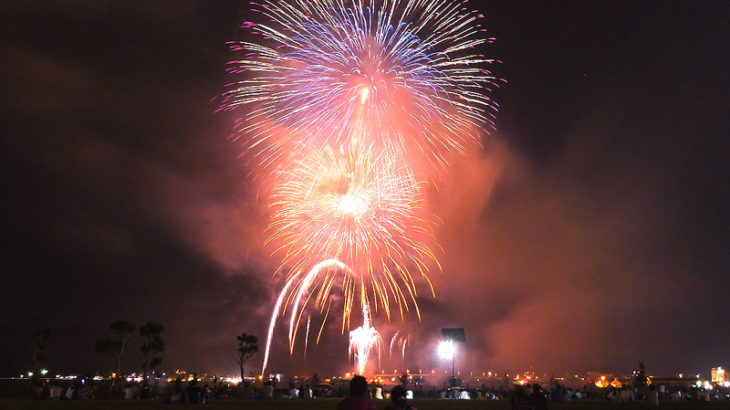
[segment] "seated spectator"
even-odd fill
[[[362,376],[356,375],[350,382],[350,396],[341,401],[336,408],[338,410],[376,410],[375,406],[369,398],[365,397],[367,390],[367,380]]]
[[[418,410],[408,402],[406,398],[406,390],[401,386],[395,386],[392,390],[390,395],[391,403],[390,405],[386,407],[386,410]]]

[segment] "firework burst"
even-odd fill
[[[343,330],[348,326],[356,295],[361,297],[361,304],[372,304],[377,311],[380,306],[388,316],[394,303],[399,308],[401,315],[412,307],[418,312],[415,276],[422,279],[434,293],[427,276],[428,267],[439,263],[428,245],[434,243],[432,223],[418,215],[422,210],[421,189],[410,168],[395,151],[385,150],[378,154],[353,141],[349,146],[336,149],[328,146],[305,153],[287,169],[279,171],[275,177],[276,183],[271,193],[272,222],[268,229],[270,234],[268,241],[276,245],[274,253],[282,255],[281,268],[293,273],[304,271],[324,258],[344,261],[353,274],[344,275],[337,281],[332,277],[326,277],[316,283],[313,289],[320,289],[314,303],[321,311],[327,306],[332,287],[340,287],[344,295]]]
[[[325,145],[337,146],[365,132],[376,147],[393,146],[410,156],[425,157],[427,164],[445,166],[450,152],[460,152],[480,143],[480,129],[491,126],[496,104],[483,92],[497,81],[485,67],[493,61],[477,53],[477,46],[491,40],[481,36],[480,13],[464,7],[464,2],[443,0],[295,1],[266,0],[257,6],[267,23],[249,25],[262,41],[232,43],[232,49],[244,57],[231,62],[231,72],[246,74],[246,78],[230,85],[224,96],[223,110],[246,106],[249,110],[237,127],[237,135],[245,137],[249,148],[262,166],[277,166],[298,155],[297,146],[318,147]]]

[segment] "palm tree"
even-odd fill
[[[257,352],[258,352],[257,337],[253,335],[249,335],[245,332],[238,336],[237,335],[238,345],[238,355],[237,360],[239,364],[241,377],[243,383],[244,377],[244,363],[252,356]]]
[[[120,319],[111,323],[110,328],[117,339],[107,338],[98,340],[95,347],[97,352],[115,357],[115,376],[112,380],[110,391],[113,391],[117,378],[121,377],[122,364],[128,339],[136,328],[136,325],[128,321]]]

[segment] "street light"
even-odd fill
[[[456,349],[455,343],[451,340],[442,340],[438,346],[438,354],[441,359],[452,359],[455,357]]]
[[[455,387],[455,366],[456,346],[454,340],[448,339],[450,340],[443,340],[439,343],[438,348],[438,354],[441,359],[446,360],[451,359],[452,363],[452,368],[451,387]]]
[[[452,388],[456,386],[455,368],[456,342],[465,342],[465,333],[463,328],[444,328],[442,331],[442,340],[439,345],[438,350],[439,356],[443,359],[452,359],[452,367],[451,386]]]

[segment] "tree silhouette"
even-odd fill
[[[237,360],[239,364],[242,383],[244,378],[244,363],[252,356],[258,351],[257,337],[253,335],[249,335],[245,332],[238,336],[237,335],[238,345],[238,355]]]
[[[109,338],[102,339],[96,342],[95,348],[97,352],[108,355],[113,357],[115,361],[115,376],[112,380],[110,390],[114,389],[117,379],[121,377],[122,364],[128,339],[136,328],[136,325],[128,321],[120,319],[111,323],[110,328],[112,332],[116,337],[115,339]]]
[[[144,340],[140,347],[144,359],[142,367],[145,379],[149,371],[154,369],[161,364],[162,360],[159,354],[165,350],[165,346],[164,342],[161,338],[160,334],[164,331],[164,327],[161,323],[149,321],[144,325],[140,326],[139,330],[140,336],[144,338]]]

